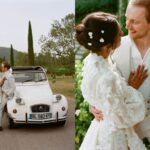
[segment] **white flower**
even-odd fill
[[[88,43],[88,46],[92,46],[92,43]]]
[[[92,32],[88,32],[89,38],[92,39],[93,39],[93,33]]]
[[[99,43],[104,43],[104,39],[102,38],[101,37],[99,41],[101,42]]]
[[[104,30],[101,30],[101,33],[104,34]]]
[[[75,115],[78,116],[79,116],[80,112],[80,109],[78,109],[75,111]]]

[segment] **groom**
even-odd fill
[[[147,137],[150,141],[150,90],[150,74],[150,61],[150,0],[130,0],[130,1],[127,8],[125,16],[126,16],[126,27],[128,31],[128,35],[122,38],[121,45],[115,52],[113,55],[113,59],[116,63],[117,68],[128,83],[128,84],[132,86],[141,92],[145,99],[146,107],[147,110],[146,113],[145,119],[135,127],[136,131],[141,138]],[[103,116],[102,112],[101,112],[94,107],[92,107],[91,111],[94,115],[96,119],[100,121],[103,117]]]
[[[10,66],[11,67],[9,63],[5,62],[1,64],[1,69],[3,73],[4,71],[4,74],[2,78],[3,79],[2,88],[1,86],[2,92],[2,100],[0,104],[0,131],[2,131],[2,120],[4,108],[6,104],[9,99],[12,99],[13,95],[14,97],[14,92],[16,87],[15,86],[15,81],[13,76],[10,70]]]

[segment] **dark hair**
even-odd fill
[[[11,66],[8,62],[2,62],[2,63],[6,69],[7,68],[9,70]]]
[[[76,26],[76,37],[77,41],[87,49],[92,51],[93,52],[98,52],[104,46],[109,44],[112,46],[113,46],[115,39],[119,31],[118,28],[118,24],[115,16],[108,13],[100,12],[96,12],[88,15],[84,18],[80,24]],[[90,34],[92,35],[89,35]]]
[[[130,0],[129,2],[129,6],[130,5],[142,7],[146,9],[146,17],[145,15],[147,22],[150,22],[150,0]]]

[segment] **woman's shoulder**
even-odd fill
[[[113,71],[113,70],[110,65],[109,66],[108,60],[105,59],[100,56],[96,56],[98,55],[91,53],[85,58],[84,63],[84,65],[82,71],[83,71],[82,76],[83,74],[83,79],[85,79],[87,81],[96,81],[96,84],[103,84],[101,83],[106,84],[104,83],[108,84],[111,84],[116,79],[115,74]]]
[[[95,53],[90,52],[84,60],[83,63],[84,61],[84,65],[85,64],[90,61],[92,64],[94,63],[101,62],[107,61],[101,56],[99,56]]]
[[[105,60],[102,56],[98,56],[98,55],[94,53],[90,53],[84,60],[83,72],[87,72],[86,73],[94,75],[95,73],[95,75],[97,74],[99,75],[104,74],[104,73],[107,69],[108,68],[108,64],[107,60]]]
[[[83,62],[84,64],[84,68],[90,68],[88,67],[95,68],[100,71],[100,70],[107,69],[109,65],[108,62],[108,60],[103,58],[102,56],[98,56],[98,55],[94,53],[90,53],[84,60]]]

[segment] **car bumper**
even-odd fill
[[[25,120],[20,120],[13,118],[10,116],[9,117],[14,120],[12,121],[16,124],[43,124],[54,123],[58,123],[66,120],[67,116],[59,117],[58,118],[58,113],[57,111],[56,118],[44,119],[40,120],[34,119],[28,119],[27,115],[28,116],[27,112],[25,115]]]

